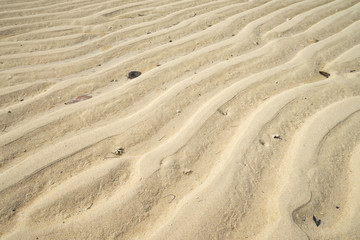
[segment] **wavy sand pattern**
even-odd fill
[[[147,1],[101,0],[62,1],[46,0],[0,0],[0,239],[266,239],[360,239],[360,4],[358,0],[201,0]],[[143,72],[138,78],[128,79],[127,73],[134,70]],[[124,148],[124,154],[113,154],[117,148]],[[323,77],[319,71],[330,73],[330,78]]]

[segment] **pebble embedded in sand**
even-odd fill
[[[117,148],[114,152],[115,155],[119,155],[120,156],[125,153],[125,149],[120,147],[121,148]]]
[[[132,71],[128,73],[128,79],[132,79],[136,78],[141,75],[141,72],[137,71]]]
[[[181,110],[176,110],[176,113],[181,113]]]
[[[281,139],[281,136],[278,134],[276,134],[272,136],[274,139]]]
[[[185,169],[183,172],[184,175],[190,175],[193,171],[190,169]]]
[[[268,146],[269,144],[264,141],[265,140],[259,139],[259,143],[264,146]]]

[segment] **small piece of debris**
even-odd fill
[[[259,42],[255,41],[254,42],[253,41],[254,45],[259,45]]]
[[[336,209],[339,209],[341,207],[337,206],[336,205]]]
[[[89,207],[86,208],[86,210],[92,209],[90,208],[94,205],[93,204],[92,202]]]
[[[278,134],[276,134],[272,136],[274,137],[272,138],[277,139],[282,139],[280,135]]]
[[[117,148],[114,152],[115,155],[119,155],[120,156],[125,153],[125,149],[123,148]]]
[[[17,211],[15,210],[17,209],[12,209],[13,212]]]
[[[177,113],[181,113],[181,110],[176,110]]]
[[[314,215],[313,218],[313,219],[317,227],[321,224],[321,219],[317,219]]]
[[[8,113],[10,114],[11,112],[9,109]]]
[[[350,73],[355,72],[355,70],[351,70],[348,72],[352,72]]]
[[[265,146],[266,143],[264,143],[266,142],[261,139],[259,139],[259,143],[264,146]]]
[[[128,73],[128,79],[132,79],[136,78],[141,75],[141,72],[137,71],[132,71]]]
[[[78,96],[77,98],[72,100],[68,102],[66,102],[63,104],[67,105],[79,102],[92,98],[92,96],[86,95],[81,95],[83,96]]]
[[[190,175],[193,171],[190,169],[185,169],[183,172],[184,175]]]
[[[310,39],[309,42],[311,43],[315,43],[319,42],[319,40],[314,38],[312,39]]]
[[[172,40],[169,40],[169,42],[172,42]]]
[[[330,76],[330,74],[326,72],[322,71],[319,71],[320,74],[327,78],[331,77]]]
[[[25,100],[24,99],[20,99],[21,102]]]

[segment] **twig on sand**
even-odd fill
[[[85,208],[88,210],[92,208],[91,207],[93,206],[93,203],[91,203],[89,207]]]

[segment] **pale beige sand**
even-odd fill
[[[275,239],[360,239],[360,0],[152,0],[66,0],[0,0],[0,236],[4,239]],[[74,104],[63,104],[84,94],[93,97]],[[127,73],[133,70],[142,71],[142,76],[128,80]],[[126,152],[120,156],[112,154],[120,146]],[[320,75],[319,70],[331,73],[329,78]],[[317,227],[313,216],[322,221]]]

